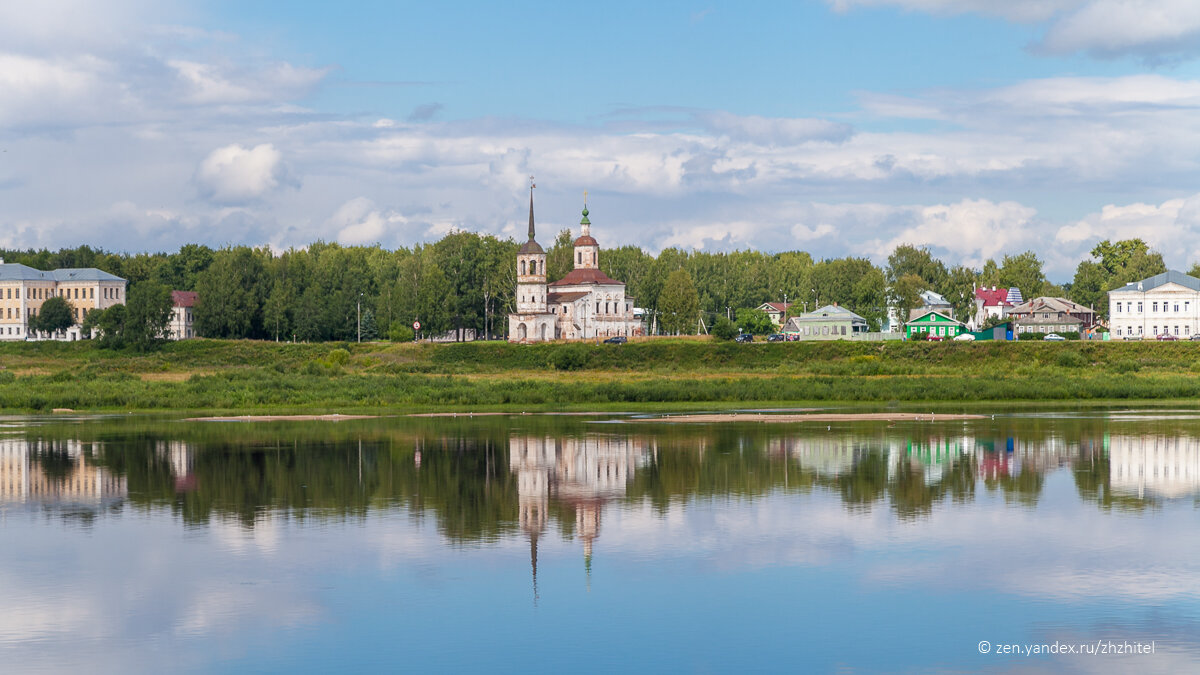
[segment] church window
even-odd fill
[[[524,276],[525,274],[526,276],[526,263],[523,259],[520,263],[520,274]]]
[[[592,251],[590,255],[592,264],[596,264],[596,255],[595,251]]]
[[[577,252],[577,264],[582,264],[582,252]]]
[[[599,314],[600,312],[600,304],[598,301],[596,304],[596,313]]]

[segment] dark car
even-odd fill
[[[1173,335],[1165,333],[1157,336],[1157,340],[1162,341],[1177,341],[1179,338]]]
[[[744,343],[748,343],[753,342],[753,336],[754,335],[750,334],[743,333],[736,336],[736,342]]]
[[[614,336],[602,341],[606,344],[624,344],[628,341],[626,336]]]
[[[1198,334],[1193,334],[1189,339],[1192,341],[1200,341],[1200,333],[1196,333]]]
[[[785,335],[781,333],[775,333],[767,336],[767,342],[778,342],[785,341]]]

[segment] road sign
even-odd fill
[[[419,321],[414,321],[412,325],[414,331],[419,331],[421,327],[421,325]]]

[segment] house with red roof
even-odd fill
[[[167,338],[171,340],[182,340],[196,337],[194,326],[194,307],[198,296],[197,292],[173,290],[172,295],[173,308],[171,318],[167,328]]]
[[[990,317],[1006,318],[1012,307],[1021,302],[1020,290],[1014,288],[1016,303],[1009,298],[1012,294],[1008,288],[988,287],[976,287],[974,292],[975,304],[975,309],[968,321],[968,327],[972,330],[979,330]]]
[[[776,302],[766,302],[756,308],[757,309],[766,312],[774,324],[778,327],[783,325],[784,317],[788,309],[792,303]]]

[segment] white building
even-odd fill
[[[633,299],[625,296],[625,283],[607,277],[599,268],[599,244],[591,235],[587,207],[583,208],[580,235],[574,242],[574,268],[560,280],[547,284],[546,254],[535,239],[533,203],[531,188],[528,239],[518,251],[517,269],[516,312],[509,315],[509,342],[536,342],[554,339],[583,339],[641,335],[644,331],[641,320],[634,312]]]
[[[63,340],[76,340],[80,338],[80,327],[87,312],[94,309],[103,309],[126,302],[126,280],[95,268],[75,268],[43,271],[21,264],[4,262],[0,258],[0,340],[23,340],[37,336],[29,335],[28,320],[39,313],[42,303],[52,297],[62,297],[71,308],[74,324],[66,330],[48,337]]]
[[[1157,336],[1168,335],[1184,339],[1200,331],[1200,279],[1172,270],[1140,281],[1131,283],[1109,292],[1110,328],[1112,335],[1119,339],[1152,339]]]
[[[173,309],[170,321],[168,325],[166,338],[172,340],[182,340],[196,337],[194,326],[194,306],[198,296],[196,292],[172,290]]]
[[[1135,495],[1140,498],[1151,496],[1166,498],[1188,497],[1200,493],[1200,440],[1193,437],[1125,436],[1114,435],[1109,439],[1110,485],[1113,492]]]

